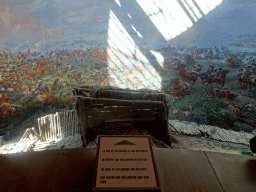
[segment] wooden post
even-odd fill
[[[48,135],[46,121],[46,116],[43,117],[44,121],[44,129],[45,139],[47,140],[48,139]]]
[[[42,141],[42,137],[39,135],[38,134],[34,127],[32,129],[37,138],[41,140],[39,141]]]
[[[60,135],[59,126],[59,112],[56,112],[56,127],[57,131],[56,129],[57,135],[57,139],[59,139],[59,133]]]
[[[52,139],[52,126],[53,128],[51,117],[53,116],[51,114],[47,116],[48,122],[48,127],[47,125],[49,132],[49,139],[53,140]]]
[[[71,120],[71,110],[69,110],[68,113],[68,120],[69,124],[68,124],[69,126],[68,129],[69,127],[68,136],[71,136],[72,123]]]
[[[56,139],[54,138],[55,136],[54,123],[54,114],[51,114],[52,128],[52,139]]]
[[[48,139],[51,139],[51,132],[50,125],[51,127],[50,120],[50,115],[47,115],[46,118],[46,126],[48,134]]]
[[[67,122],[67,112],[65,109],[64,114],[65,128],[64,137],[67,137],[67,126],[68,128],[67,124],[68,120]]]
[[[60,127],[59,116],[59,112],[57,112],[56,115],[57,131],[57,139],[59,139],[60,135]]]
[[[51,127],[50,115],[47,115],[46,121],[47,123],[47,128],[49,136],[49,137],[47,138],[52,139],[51,130],[52,132]]]
[[[38,118],[38,121],[39,133],[42,140],[42,135],[41,124],[41,120],[42,119]]]
[[[76,133],[76,111],[75,109],[73,113],[74,125],[74,136]]]
[[[64,138],[64,112],[61,112],[61,137]]]
[[[70,136],[69,135],[69,122],[70,124],[69,115],[69,110],[67,110],[67,132],[66,137]]]
[[[58,115],[57,114],[53,115],[55,116],[55,128],[56,136],[56,140],[58,137],[58,126],[59,128],[58,121]]]
[[[75,134],[79,133],[78,132],[78,116],[77,111],[75,111],[75,115],[76,125],[76,129]]]
[[[60,138],[58,139],[62,139],[63,134],[62,136],[63,132],[63,112],[61,112],[59,113],[59,117],[60,131]]]
[[[76,111],[72,110],[72,136],[76,135],[74,134],[75,132],[75,112]]]
[[[63,124],[62,128],[63,132],[63,139],[65,136],[66,122],[65,115],[65,113],[67,112],[63,111],[62,114],[62,120]]]
[[[73,117],[73,111],[72,109],[70,114],[71,116],[71,131],[70,132],[72,137],[73,135],[74,124]]]
[[[43,131],[42,129],[43,137],[44,139],[42,140],[46,140],[47,138],[45,126],[46,122],[45,117],[42,117],[41,119],[42,125]]]
[[[20,141],[24,140],[29,134],[31,134],[30,128],[26,129],[26,130]]]
[[[54,139],[57,139],[57,135],[56,126],[57,125],[56,122],[56,114],[53,114],[53,118],[54,128]]]

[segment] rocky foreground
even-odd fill
[[[183,149],[201,151],[208,151],[225,153],[236,154],[251,154],[250,146],[242,144],[238,144],[234,143],[219,141],[208,138],[204,136],[194,136],[184,135],[175,131],[171,128],[169,132],[172,142],[172,148],[177,149]],[[42,142],[38,139],[32,146],[32,147],[25,150],[20,147],[20,143],[21,141],[20,136],[8,142],[3,140],[3,145],[0,149],[0,154],[6,154],[28,152],[37,151],[50,150],[70,148],[82,148],[83,145],[80,134],[76,134],[75,136],[70,136],[62,139],[48,140]],[[164,148],[166,147],[160,144],[156,139],[152,137],[153,143],[153,147]],[[87,148],[97,148],[96,142],[92,142],[87,145]],[[138,132],[135,130],[131,130],[125,134],[130,135],[134,134],[135,136]],[[36,138],[32,136],[30,139],[32,141]]]

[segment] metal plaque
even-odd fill
[[[97,153],[97,161],[95,169],[95,175],[94,179],[93,190],[136,190],[140,189],[160,190],[158,178],[151,143],[150,136],[125,136],[100,136],[99,139]]]

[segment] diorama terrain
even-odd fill
[[[74,108],[75,102],[72,91],[75,86],[119,86],[115,81],[113,74],[120,76],[122,75],[128,88],[132,88],[137,89],[143,83],[139,76],[144,73],[143,68],[138,69],[134,65],[134,71],[119,67],[109,67],[108,63],[109,56],[106,49],[101,50],[95,49],[83,51],[79,50],[75,51],[57,51],[48,53],[40,57],[36,54],[27,53],[21,54],[15,56],[11,54],[1,54],[0,63],[0,98],[1,110],[0,115],[1,135],[5,135],[7,130],[15,129],[22,124],[23,121],[27,121],[34,116],[39,116],[53,109],[58,110],[69,108]],[[226,129],[239,130],[250,132],[255,128],[256,102],[255,98],[256,94],[255,79],[255,56],[249,53],[229,54],[222,58],[211,55],[209,57],[203,58],[196,56],[189,56],[191,52],[183,55],[173,53],[170,49],[162,49],[158,50],[164,57],[164,62],[162,68],[156,67],[155,60],[148,56],[150,64],[156,69],[157,73],[161,78],[162,85],[159,89],[169,95],[170,101],[170,105],[169,118],[178,120],[195,122],[201,124],[215,125]],[[218,71],[220,69],[229,71],[223,79]],[[201,76],[208,71],[212,76],[207,79]],[[239,75],[243,77],[243,81],[239,81]],[[250,74],[246,76],[248,70]]]

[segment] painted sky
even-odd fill
[[[119,22],[136,44],[157,47],[161,46],[182,44],[211,46],[215,43],[229,42],[231,40],[238,41],[239,35],[245,36],[247,35],[254,36],[256,33],[256,19],[255,15],[256,7],[256,1],[252,0],[225,0],[218,6],[187,29],[176,37],[168,39],[161,30],[161,19],[158,19],[159,27],[152,21],[143,4],[137,3],[140,1],[132,0],[31,0],[0,0],[0,49],[8,48],[17,50],[22,47],[35,47],[43,43],[48,43],[51,41],[67,41],[81,39],[87,41],[91,40],[102,42],[107,42],[109,29],[109,16],[111,10],[115,15]],[[161,0],[153,0],[149,1],[143,1],[155,9],[154,13],[158,13],[163,10],[166,14],[171,9],[164,9],[164,6],[156,3]],[[178,26],[165,26],[165,31],[169,32],[176,29]],[[160,1],[165,3],[165,0]],[[200,0],[194,1],[200,2]]]

